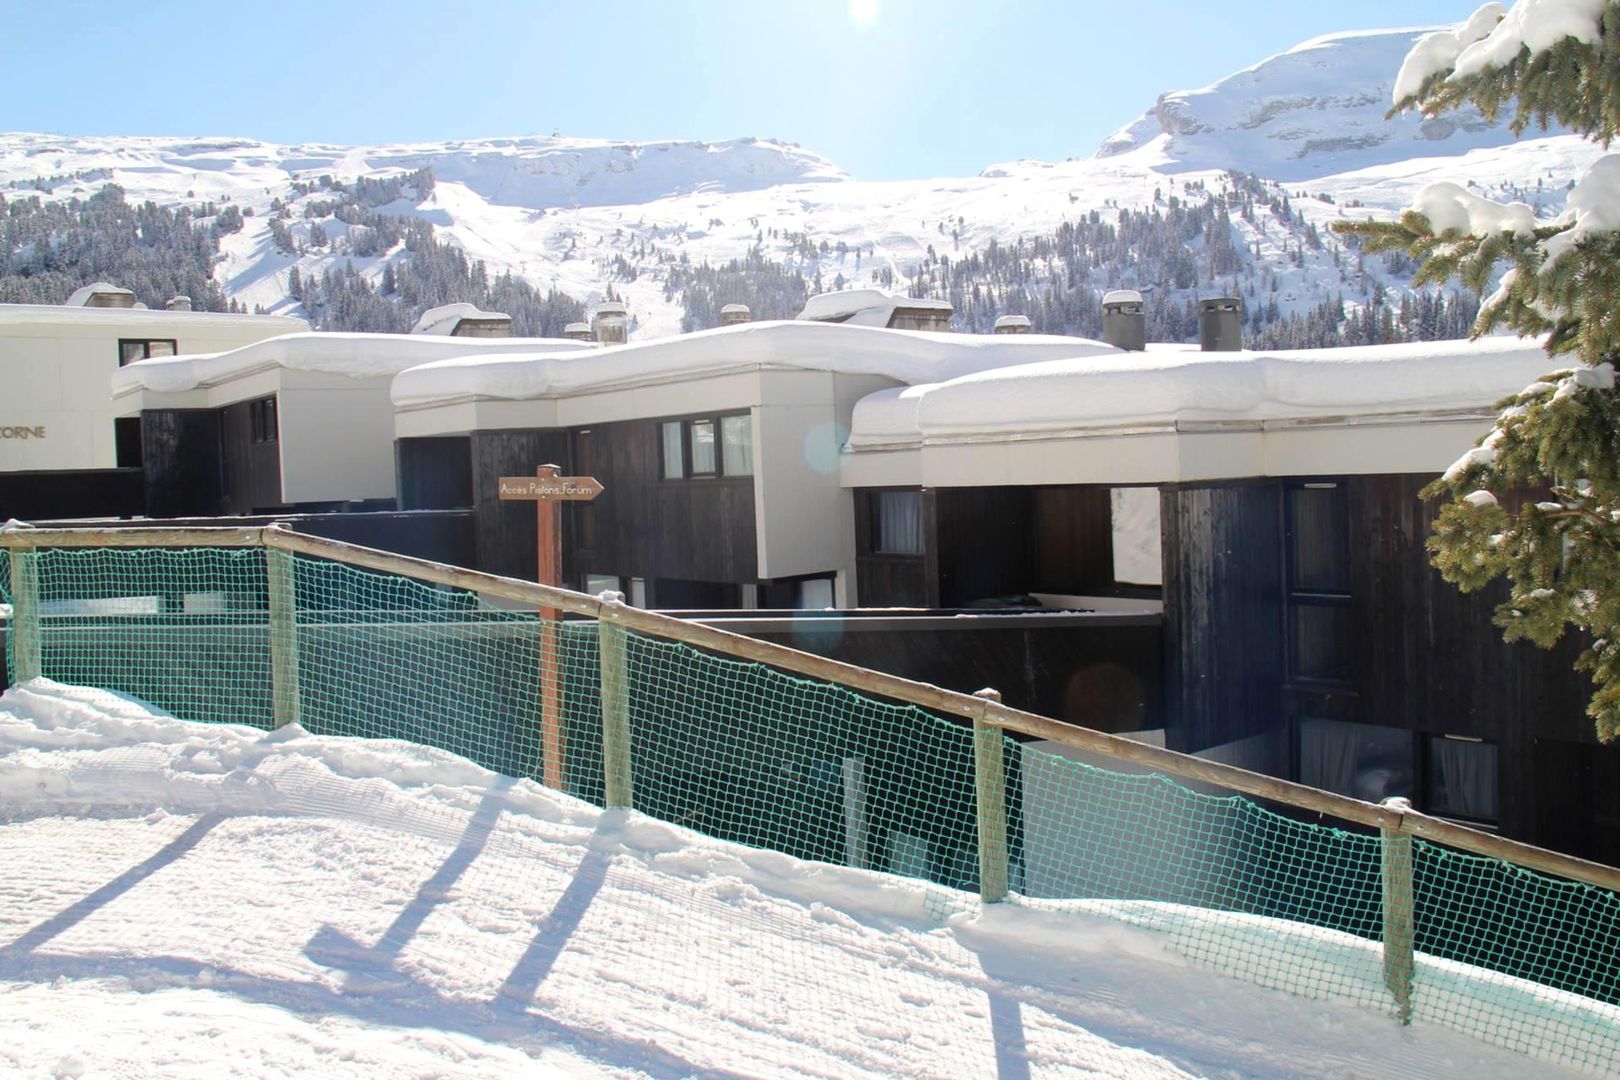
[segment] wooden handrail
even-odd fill
[[[1411,811],[1398,811],[1311,787],[1100,732],[929,684],[867,669],[762,640],[636,608],[615,606],[611,621],[624,628],[838,684],[889,699],[1148,767],[1158,772],[1352,822],[1387,833],[1400,833],[1620,893],[1620,869],[1558,853]],[[294,552],[489,595],[534,608],[549,607],[592,618],[600,618],[603,601],[586,594],[294,532],[279,523],[262,528],[112,529],[23,529],[0,534],[0,547],[24,548],[61,547],[261,546]]]
[[[138,528],[117,529],[95,528],[22,528],[0,532],[0,548],[124,548],[181,546],[252,547],[264,546],[261,528],[252,527]]]

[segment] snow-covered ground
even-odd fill
[[[1081,911],[999,905],[981,914],[970,898],[921,883],[727,845],[635,814],[604,812],[529,782],[506,779],[446,753],[396,742],[349,740],[176,721],[109,693],[36,681],[0,697],[0,1074],[43,1077],[394,1076],[970,1076],[1523,1077],[1570,1074],[1426,1023],[1400,1028],[1387,1013],[1289,996],[1196,968],[1167,949],[1167,937]]]

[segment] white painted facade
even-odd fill
[[[112,402],[116,416],[138,416],[143,410],[212,409],[275,396],[282,504],[393,499],[396,492],[393,407],[389,398],[392,379],[401,370],[451,356],[551,349],[580,351],[592,346],[549,339],[481,339],[422,334],[293,333],[221,353],[146,360],[123,367],[112,376]]]
[[[120,340],[174,342],[177,353],[210,353],[233,349],[274,336],[308,329],[299,318],[179,311],[44,305],[0,305],[0,471],[103,469],[115,467],[114,418],[119,415],[109,392],[109,378],[119,370]]]

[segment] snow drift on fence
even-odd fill
[[[1058,903],[1037,908],[1000,905],[980,915],[973,898],[931,885],[734,846],[629,812],[606,812],[528,782],[501,777],[445,752],[393,741],[315,737],[292,725],[274,732],[174,720],[114,694],[35,680],[0,697],[0,703],[0,1072],[51,1076],[388,1075],[1175,1076],[1468,1076],[1473,1080],[1570,1074],[1424,1022],[1402,1029],[1386,1013],[1296,997],[1207,971],[1176,955],[1161,920],[1225,918],[1163,906]],[[1288,924],[1232,920],[1230,933],[1296,933]]]

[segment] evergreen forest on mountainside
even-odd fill
[[[1091,210],[1047,233],[993,240],[983,250],[963,251],[949,222],[939,222],[940,243],[901,276],[885,265],[875,278],[884,287],[952,302],[956,330],[984,334],[1002,314],[1025,314],[1036,332],[1100,338],[1102,294],[1113,287],[1137,288],[1145,295],[1149,340],[1186,341],[1197,339],[1196,295],[1237,295],[1245,300],[1247,342],[1258,348],[1301,348],[1465,337],[1479,306],[1472,290],[1412,289],[1401,284],[1413,265],[1399,253],[1368,257],[1354,239],[1324,238],[1276,183],[1234,172],[1223,191],[1211,192],[1196,180],[1142,208],[1119,207],[1116,216]],[[436,238],[432,221],[382,208],[427,198],[435,182],[430,168],[395,177],[300,181],[269,206],[269,243],[287,260],[286,295],[318,330],[405,332],[426,308],[459,300],[512,315],[515,335],[556,337],[568,322],[584,318],[587,298],[540,290],[508,270],[492,275],[485,263]],[[176,208],[128,202],[121,188],[109,183],[87,199],[46,200],[51,177],[0,194],[0,302],[61,303],[80,285],[102,279],[132,289],[139,301],[155,308],[177,293],[189,295],[196,310],[246,311],[213,276],[222,237],[241,231],[252,210],[204,201]],[[771,237],[789,242],[786,258],[765,254],[764,233],[745,257],[711,265],[642,238],[600,261],[610,300],[614,285],[651,276],[682,312],[683,331],[716,326],[721,306],[747,303],[755,319],[793,318],[811,294],[846,287],[873,252],[800,234]],[[1241,240],[1234,218],[1274,238],[1303,270],[1307,254],[1331,254],[1336,294],[1304,310],[1286,310],[1279,273]],[[301,274],[294,257],[319,249],[343,258],[318,274]],[[297,236],[288,225],[300,217],[309,223]]]

